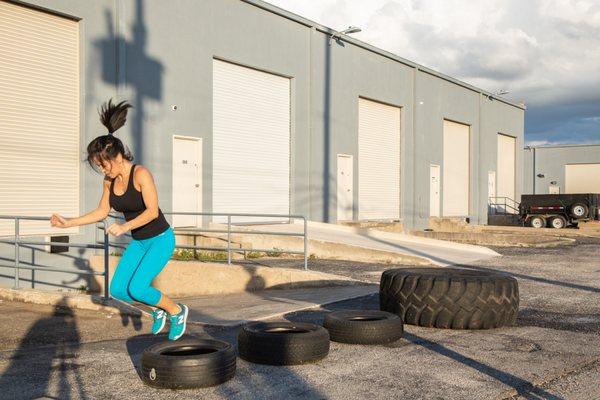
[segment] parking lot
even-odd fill
[[[219,399],[327,398],[336,399],[365,398],[464,399],[600,399],[600,238],[578,238],[576,245],[547,248],[496,248],[504,256],[463,266],[474,269],[507,272],[518,278],[521,300],[517,326],[486,331],[463,331],[430,329],[408,326],[403,339],[386,346],[360,346],[332,343],[329,356],[316,364],[288,367],[256,365],[238,359],[238,370],[234,379],[220,386],[201,390],[177,391],[151,389],[141,382],[136,372],[143,350],[151,344],[167,338],[148,335],[148,320],[97,312],[8,302],[0,303],[0,321],[4,328],[0,336],[0,385],[2,397],[7,399],[58,398],[106,399],[110,398]],[[367,264],[339,261],[311,260],[310,268],[377,282],[382,271],[393,266],[388,264]],[[378,298],[374,295],[329,305],[284,316],[289,320],[321,323],[325,311],[341,309],[378,309]],[[194,325],[189,330],[191,335],[207,335],[235,343],[237,328],[218,329]],[[261,261],[289,267],[298,260],[280,260]]]

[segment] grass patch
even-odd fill
[[[267,251],[266,254],[269,257],[280,257],[284,254],[283,253],[282,249],[275,247],[274,247],[272,251]]]
[[[195,251],[191,249],[178,249],[173,253],[172,259],[180,261],[200,261],[204,262],[213,261],[225,261],[228,259],[227,252],[223,251]]]
[[[195,260],[195,256],[193,251],[189,249],[176,249],[173,254],[171,258],[175,260],[182,261],[188,261]]]
[[[229,258],[227,256],[227,252],[219,251],[213,251],[209,252],[198,252],[195,258],[199,261],[225,261]]]

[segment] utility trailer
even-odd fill
[[[570,225],[577,226],[579,221],[587,221],[599,218],[600,202],[600,194],[542,194],[538,195],[522,195],[521,202],[519,206],[519,212],[521,220],[527,225],[536,228],[550,227],[559,229],[564,228]]]

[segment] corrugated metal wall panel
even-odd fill
[[[214,59],[213,64],[213,212],[264,213],[289,214],[290,210],[290,100],[291,92],[290,79]],[[236,218],[232,221],[257,221],[256,218]]]
[[[358,158],[359,180],[359,219],[363,220],[378,219],[399,219],[400,215],[400,108],[364,99],[359,98],[359,143]]]
[[[465,217],[469,215],[470,175],[469,171],[470,165],[470,126],[446,120],[444,120],[443,133],[443,189],[442,193],[443,201],[443,216],[450,217]]]
[[[80,192],[79,181],[80,155],[79,86],[79,25],[76,21],[9,3],[0,1],[0,147],[0,214],[48,216],[55,212],[67,217],[78,216]],[[41,234],[39,235],[77,233],[80,229],[51,229],[48,222],[23,222],[20,230],[23,235]],[[0,235],[14,235],[13,222],[0,221]]]

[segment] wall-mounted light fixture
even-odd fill
[[[334,32],[329,38],[328,44],[331,45],[331,43],[333,39],[337,40],[341,39],[341,35],[346,35],[354,33],[361,32],[361,28],[353,26],[351,26],[346,29],[342,31],[338,32]]]
[[[537,176],[539,178],[544,178],[545,176],[545,174],[543,173],[538,173]]]

